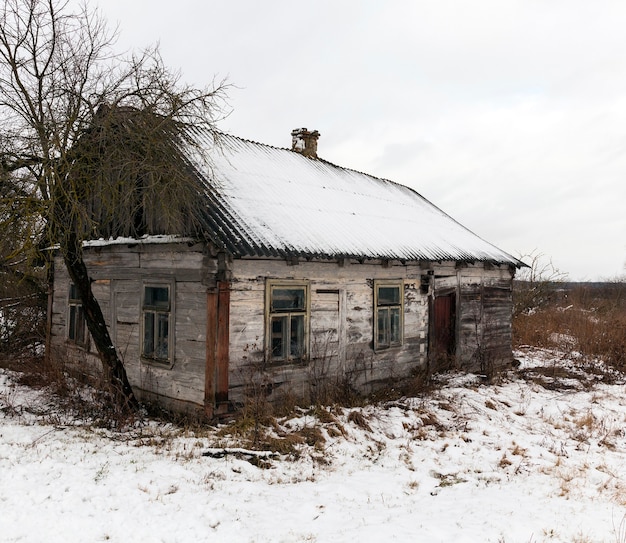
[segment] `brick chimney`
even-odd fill
[[[317,158],[317,141],[320,135],[318,131],[310,131],[306,128],[298,128],[291,131],[292,139],[292,150],[310,158]]]

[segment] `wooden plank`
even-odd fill
[[[183,282],[196,282],[200,283],[203,277],[202,269],[179,269],[175,270],[168,268],[156,268],[148,270],[143,268],[106,268],[89,268],[90,277],[94,279],[129,280],[140,280],[146,278],[173,278],[178,281]]]
[[[206,348],[205,388],[204,399],[205,410],[209,418],[213,417],[216,401],[215,394],[216,382],[217,354],[216,350],[217,340],[217,318],[218,296],[217,292],[211,291],[207,291],[207,309]]]
[[[216,379],[216,391],[215,396],[218,412],[228,408],[229,356],[229,324],[230,302],[230,286],[229,282],[223,281],[218,283],[217,324],[216,365],[217,374]]]

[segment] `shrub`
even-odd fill
[[[551,301],[534,310],[514,313],[513,322],[514,346],[530,345],[548,348],[558,348],[567,352],[577,352],[587,358],[598,358],[622,371],[626,371],[626,283],[613,282],[611,283],[573,284],[562,284],[558,287],[562,292]]]

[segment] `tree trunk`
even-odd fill
[[[64,235],[66,243],[61,246],[65,265],[71,279],[75,285],[80,296],[87,326],[102,362],[104,371],[109,383],[111,394],[115,407],[126,413],[136,410],[139,404],[132,390],[123,364],[119,358],[115,347],[112,341],[100,306],[92,291],[91,282],[82,254],[82,247],[74,232]]]

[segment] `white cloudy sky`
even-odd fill
[[[119,48],[139,48],[158,41],[166,64],[181,71],[184,81],[203,86],[226,76],[235,87],[228,92],[232,113],[219,127],[235,135],[280,147],[291,146],[290,129],[303,126],[320,131],[319,155],[331,162],[409,185],[485,239],[516,255],[537,251],[551,257],[556,266],[575,280],[595,280],[625,273],[626,253],[626,2],[561,0],[308,0],[99,0],[100,7],[111,24],[120,24]]]

